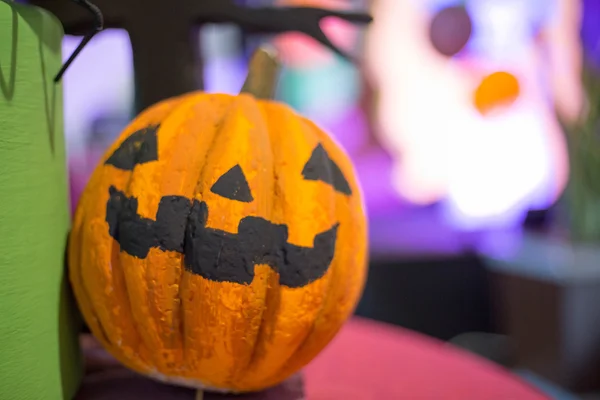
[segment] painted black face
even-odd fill
[[[132,171],[136,165],[158,160],[157,132],[160,125],[151,125],[147,127],[136,131],[123,141],[120,145],[105,162],[105,165],[111,165],[117,168]]]
[[[127,196],[111,185],[106,210],[106,219],[111,237],[118,241],[122,251],[139,258],[146,258],[151,248],[158,248],[164,251],[175,251],[183,254],[186,269],[207,279],[220,282],[251,283],[254,276],[254,265],[267,264],[280,275],[280,284],[290,287],[302,287],[320,278],[327,272],[335,252],[338,224],[314,237],[313,247],[298,246],[288,243],[288,229],[286,225],[273,223],[263,218],[250,216],[242,218],[239,223],[237,234],[207,227],[208,207],[206,203],[179,196],[165,196],[161,198],[155,220],[144,218],[137,213],[138,203],[136,198]],[[329,184],[341,193],[350,194],[351,190],[339,167],[331,160],[320,144],[313,152],[302,173],[306,180],[319,180]],[[211,192],[235,201],[250,202],[254,199],[240,165],[236,165],[220,177],[211,188]],[[119,165],[128,167],[141,158],[134,155],[134,161],[120,161]],[[143,145],[134,147],[142,150]]]
[[[337,191],[350,196],[352,193],[350,186],[339,167],[329,156],[321,144],[319,144],[313,151],[311,157],[304,167],[302,174],[305,179],[308,180],[322,181],[330,185]]]

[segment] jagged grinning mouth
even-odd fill
[[[208,207],[206,203],[188,199],[181,196],[165,196],[161,198],[155,220],[141,217],[137,212],[138,204],[136,197],[129,197],[111,185],[106,208],[106,221],[109,227],[109,233],[120,245],[121,251],[142,259],[146,258],[151,248],[158,248],[164,251],[175,251],[184,255],[186,270],[210,280],[220,282],[232,282],[242,284],[250,284],[254,277],[254,265],[267,264],[280,275],[280,285],[295,288],[302,287],[322,277],[327,271],[334,257],[339,224],[335,224],[329,229],[316,235],[313,242],[313,247],[303,247],[288,243],[288,227],[283,224],[275,224],[263,218],[250,216],[241,219],[236,234],[212,228],[206,226],[208,215]]]

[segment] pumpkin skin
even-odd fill
[[[77,207],[68,252],[70,281],[87,325],[106,349],[127,367],[155,378],[188,386],[235,392],[256,391],[278,384],[306,365],[327,345],[353,311],[363,290],[367,269],[367,228],[362,196],[350,161],[337,144],[311,121],[294,113],[285,105],[244,94],[237,95],[194,93],[160,102],[140,114],[109,149],[91,177]]]

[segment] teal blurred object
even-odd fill
[[[514,371],[514,372],[529,383],[534,386],[541,390],[544,394],[548,395],[550,399],[555,400],[579,400],[579,397],[576,396],[553,384],[530,371],[525,369],[518,369]]]
[[[336,56],[333,61],[321,66],[300,69],[285,67],[280,78],[278,100],[285,102],[299,112],[319,121],[331,121],[338,117],[350,108],[355,106],[359,99],[360,91],[360,74],[354,65]]]

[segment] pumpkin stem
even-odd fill
[[[275,94],[276,87],[280,69],[280,65],[276,51],[272,47],[261,46],[253,55],[250,61],[248,74],[240,93],[247,93],[252,95],[258,99],[273,99]]]
[[[200,389],[198,389],[196,393],[195,400],[203,400],[204,398],[204,391]]]

